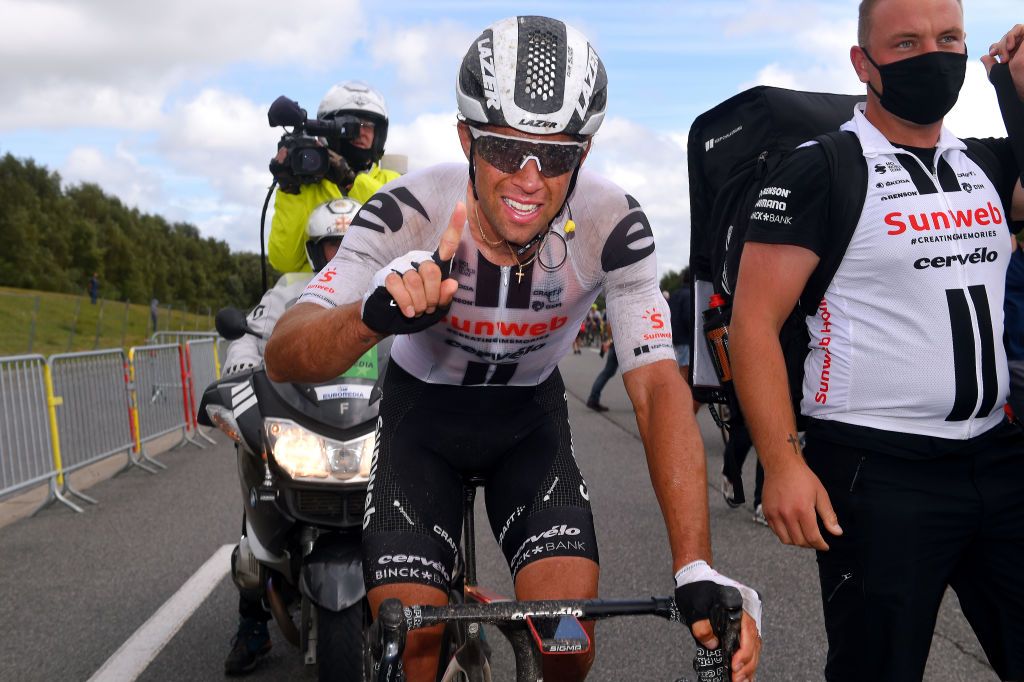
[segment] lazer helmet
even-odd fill
[[[311,212],[307,225],[307,233],[306,250],[307,258],[314,272],[321,270],[329,260],[324,253],[324,247],[327,243],[332,242],[340,244],[348,228],[360,207],[360,203],[348,198],[339,198],[319,205]]]
[[[607,102],[607,75],[602,62],[593,47],[582,33],[559,20],[536,16],[520,16],[503,19],[489,26],[473,43],[464,57],[457,79],[456,90],[459,112],[469,124],[509,127],[531,134],[567,134],[586,138],[596,133],[604,118]]]
[[[367,150],[353,146],[349,141],[331,142],[332,149],[343,156],[354,170],[366,170],[383,156],[388,130],[388,117],[386,105],[382,94],[365,83],[353,80],[334,85],[324,96],[317,110],[317,119],[329,120],[340,114],[352,114],[371,121],[375,124],[373,145]]]

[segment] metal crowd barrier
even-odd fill
[[[197,421],[199,402],[207,386],[217,380],[218,376],[217,357],[214,339],[189,340],[185,344],[185,355],[189,369],[190,389],[190,414],[196,435],[214,444],[216,443],[199,429]]]
[[[228,348],[231,342],[219,336],[216,340],[216,351],[215,355],[216,369],[216,378],[221,379],[222,369],[226,361]]]
[[[72,488],[64,475],[118,453],[128,453],[126,468],[136,466],[152,473],[167,467],[146,454],[146,443],[180,429],[182,436],[174,448],[190,443],[205,447],[197,438],[215,442],[199,430],[196,417],[199,399],[207,385],[219,378],[222,343],[212,334],[172,333],[184,344],[172,343],[132,347],[127,356],[119,349],[54,355],[48,360],[39,354],[0,358],[0,498],[44,482],[49,482],[49,495],[36,512],[57,500],[78,512],[83,510],[68,498],[72,495],[93,505],[97,501]]]
[[[57,437],[55,408],[59,401],[52,399],[49,368],[44,357],[40,355],[25,355],[0,358],[0,411],[3,426],[0,430],[0,498],[45,481],[49,481],[49,494],[44,506],[56,499],[79,511],[78,507],[65,498],[61,490],[60,462],[59,455],[52,446]]]
[[[182,345],[190,340],[203,339],[216,339],[220,336],[215,332],[198,332],[176,331],[163,331],[155,332],[150,338],[151,344],[159,345],[168,344],[175,344]]]
[[[189,441],[188,432],[190,425],[187,413],[187,406],[184,358],[183,352],[177,344],[162,344],[133,347],[129,350],[129,363],[131,370],[131,382],[134,387],[132,406],[135,425],[136,451],[141,459],[147,463],[162,468],[167,468],[147,455],[145,445],[151,440],[180,429],[183,437],[174,447],[179,447]]]
[[[127,361],[121,349],[59,354],[51,356],[48,361],[54,394],[59,397],[61,409],[57,411],[58,438],[54,442],[54,452],[58,454],[61,465],[61,473],[65,475],[75,470],[122,452],[128,455],[128,467],[134,465],[155,473],[152,469],[133,457],[135,442],[132,425]],[[62,476],[61,492],[70,494],[92,504],[96,501],[71,487],[66,477]]]

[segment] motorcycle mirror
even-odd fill
[[[231,307],[227,307],[218,311],[215,320],[215,327],[217,331],[223,338],[233,341],[239,339],[247,333],[263,339],[262,335],[252,330],[247,324],[245,314],[236,308]]]
[[[282,95],[275,99],[271,105],[268,112],[268,121],[271,127],[288,126],[297,126],[305,123],[307,117],[306,111],[301,108],[296,101],[290,99]]]

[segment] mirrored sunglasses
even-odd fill
[[[558,141],[544,142],[480,130],[471,127],[470,131],[474,141],[474,147],[482,159],[502,172],[510,174],[520,171],[531,160],[535,161],[542,175],[549,178],[560,176],[575,169],[580,162],[587,146],[586,142],[567,141],[563,142]]]

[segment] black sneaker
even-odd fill
[[[601,404],[597,401],[588,400],[586,403],[586,406],[591,409],[598,412],[603,412],[610,411],[608,407]]]
[[[249,619],[241,619],[238,631],[232,641],[232,647],[225,661],[225,674],[230,676],[243,675],[253,670],[256,666],[260,658],[270,651],[271,643],[266,622]]]

